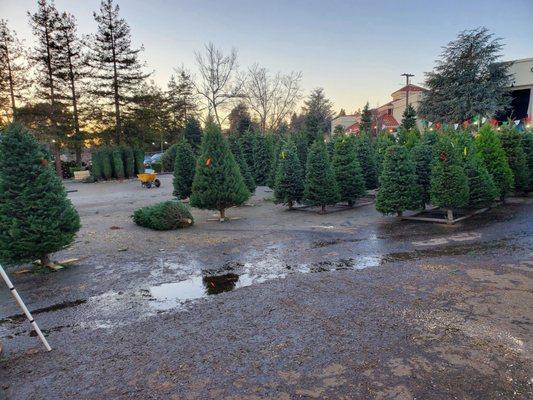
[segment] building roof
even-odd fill
[[[384,127],[395,127],[399,126],[399,124],[393,116],[388,114],[386,114],[382,116],[381,121]]]
[[[390,95],[393,95],[399,92],[406,92],[408,87],[410,92],[417,92],[415,91],[422,92],[428,90],[424,88],[413,84],[409,84],[397,90]]]
[[[359,131],[359,123],[355,122],[357,123],[355,123],[351,125],[346,128],[346,131],[357,132]]]

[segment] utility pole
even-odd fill
[[[408,107],[409,103],[409,79],[415,75],[413,74],[408,73],[404,73],[400,75],[406,77],[406,108]]]

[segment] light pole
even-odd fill
[[[404,73],[400,75],[406,77],[406,110],[409,104],[409,79],[415,75],[413,74],[408,73]]]

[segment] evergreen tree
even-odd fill
[[[225,221],[225,210],[229,207],[242,204],[250,197],[250,193],[246,187],[238,166],[227,142],[223,137],[219,128],[214,122],[209,121],[206,126],[197,163],[190,201],[190,205],[203,209],[218,210],[220,214],[220,220]]]
[[[91,175],[95,181],[97,181],[104,178],[103,174],[102,165],[102,155],[100,150],[98,149],[93,149],[93,150],[91,154],[91,165],[92,163],[91,171]]]
[[[292,135],[292,139],[295,143],[298,157],[302,166],[302,170],[305,177],[306,176],[308,145],[307,134],[303,131],[299,131]]]
[[[197,112],[198,106],[198,102],[191,74],[183,68],[175,69],[176,76],[172,74],[167,85],[166,100],[167,98],[167,109],[171,116],[171,123],[173,131],[179,131],[186,128],[189,118],[194,116]],[[199,145],[201,138],[201,134],[194,143]],[[200,127],[198,122],[198,129]]]
[[[144,172],[144,164],[145,152],[139,147],[135,147],[133,150],[135,166],[135,174],[145,173]]]
[[[388,147],[392,146],[392,145],[396,144],[396,138],[392,134],[385,130],[379,133],[376,140],[376,152],[375,150],[376,158],[376,165],[378,176],[381,174],[382,166],[385,155]]]
[[[468,179],[456,147],[449,136],[442,136],[434,147],[434,157],[431,172],[431,182],[430,193],[431,203],[435,206],[447,209],[449,214],[451,209],[463,207],[467,205],[469,198],[469,190]]]
[[[275,185],[278,166],[280,155],[283,149],[284,145],[283,141],[278,138],[272,144],[272,148],[274,149],[272,153],[273,157],[272,158],[270,171],[267,184],[268,188],[274,189]],[[275,137],[272,134],[271,137]]]
[[[309,135],[308,142],[310,144],[325,133],[330,131],[330,125],[333,115],[332,104],[330,100],[326,98],[323,88],[317,88],[312,91],[307,99],[304,103],[305,123],[306,129]]]
[[[524,141],[523,139],[524,146],[524,150],[526,154],[527,161],[528,167],[528,177],[529,175],[527,193],[533,191],[533,131],[528,130],[524,132]]]
[[[191,194],[192,188],[192,184],[194,179],[195,167],[196,162],[192,148],[188,142],[183,140],[177,144],[176,151],[173,182],[174,190],[173,194],[180,199],[188,198]]]
[[[495,132],[490,125],[485,124],[478,132],[475,138],[475,147],[477,152],[479,152],[488,171],[492,176],[498,190],[499,197],[503,200],[508,193],[513,189],[514,180],[512,171],[509,166],[505,152],[502,147],[500,140]]]
[[[360,125],[359,123],[360,133],[366,132],[364,133],[371,134],[372,132],[372,112],[371,112],[369,107],[369,103],[367,102],[364,107],[362,111]]]
[[[253,172],[254,170],[254,179],[257,185],[262,186],[267,185],[270,174],[270,170],[272,165],[273,153],[273,149],[271,145],[267,139],[264,135],[257,135],[253,151],[254,165]]]
[[[468,206],[477,209],[489,206],[499,194],[491,176],[487,170],[479,154],[473,151],[466,156],[465,165],[465,171],[468,177],[469,189],[469,195]]]
[[[172,172],[174,171],[175,161],[177,150],[178,144],[173,144],[164,152],[161,158],[162,166],[163,164],[163,170],[167,172]]]
[[[230,124],[229,128],[230,132],[237,133],[235,134],[241,135],[249,129],[252,128],[252,120],[247,106],[243,103],[239,103],[232,109],[228,116],[229,124]]]
[[[355,200],[365,194],[365,183],[362,172],[355,149],[355,138],[352,136],[347,137],[345,136],[336,140],[332,160],[333,167],[335,178],[339,188],[340,201],[345,201],[351,206],[354,204]]]
[[[431,169],[433,158],[433,151],[432,147],[426,144],[420,143],[411,149],[411,157],[414,164],[417,178],[417,183],[419,187],[422,205],[428,204],[430,201]]]
[[[43,266],[51,266],[49,254],[63,249],[72,243],[80,226],[80,220],[78,214],[68,198],[60,178],[55,175],[48,163],[48,158],[43,149],[26,129],[17,124],[11,124],[6,130],[0,143],[0,262],[10,264],[40,260]]]
[[[28,67],[25,58],[25,50],[21,42],[16,35],[14,31],[10,30],[6,20],[0,20],[0,104],[6,104],[5,110],[11,120],[16,120],[17,106],[17,102],[19,103],[25,98],[25,94],[30,82],[28,76]]]
[[[113,177],[120,180],[124,179],[125,175],[124,170],[124,162],[122,156],[122,150],[119,146],[115,146],[111,151],[112,159]]]
[[[240,142],[242,150],[243,156],[253,176],[255,177],[255,166],[254,149],[256,148],[256,144],[257,136],[256,132],[249,128],[240,138]]]
[[[334,172],[331,166],[324,140],[317,140],[310,148],[307,160],[307,172],[304,196],[306,204],[317,206],[321,206],[321,212],[326,213],[326,205],[336,204],[340,198],[339,191]]]
[[[356,141],[356,150],[358,159],[361,165],[365,181],[366,190],[369,190],[377,188],[378,184],[377,168],[374,147],[369,133],[361,132]]]
[[[133,49],[131,45],[130,28],[126,21],[119,17],[119,7],[113,3],[113,0],[102,0],[99,14],[94,13],[94,18],[98,26],[97,34],[89,38],[88,45],[90,49],[88,61],[92,71],[93,86],[92,93],[114,107],[113,115],[115,120],[115,143],[120,144],[123,138],[122,115],[122,108],[132,101],[133,95],[142,83],[149,75],[142,72],[142,66],[137,58],[141,49]]]
[[[388,147],[384,160],[380,180],[380,188],[376,196],[376,209],[383,214],[391,214],[396,213],[400,217],[405,210],[414,210],[422,207],[415,166],[411,160],[408,150],[404,146],[394,145]]]
[[[256,188],[255,182],[249,167],[244,157],[241,144],[237,136],[231,134],[228,140],[232,154],[233,154],[239,166],[240,172],[243,177],[245,184],[249,191],[253,194]]]
[[[124,163],[124,173],[126,178],[131,178],[135,177],[135,164],[134,153],[131,147],[127,146],[122,146],[121,151],[122,149],[122,156]]]
[[[401,126],[404,130],[408,131],[412,129],[416,128],[416,112],[414,108],[411,104],[408,104],[402,116]]]
[[[197,152],[199,148],[202,138],[202,129],[200,123],[197,118],[192,116],[187,117],[185,127],[183,133],[184,138],[188,141],[195,152]]]
[[[516,191],[527,192],[529,180],[529,174],[528,163],[523,143],[524,135],[513,128],[515,127],[503,126],[500,134],[500,138],[503,149],[506,154],[509,166],[513,172],[514,178],[514,186]]]
[[[288,205],[289,209],[292,209],[295,203],[301,202],[304,194],[303,172],[296,148],[295,144],[290,141],[283,146],[281,150],[277,155],[278,159],[277,164],[276,177],[274,187],[274,202]]]
[[[104,147],[100,150],[101,156],[102,174],[104,179],[107,180],[111,179],[113,176],[113,165],[112,150],[108,147]]]
[[[417,129],[405,130],[404,128],[400,128],[398,135],[398,144],[404,146],[409,149],[413,148],[416,145],[420,142],[420,134],[418,130]]]
[[[449,43],[444,49],[434,71],[427,73],[425,85],[429,90],[425,94],[418,111],[419,115],[428,120],[452,123],[461,122],[480,115],[490,116],[508,107],[510,100],[508,87],[512,86],[512,78],[508,71],[510,63],[500,62],[502,47],[500,39],[494,39],[487,29],[483,27],[461,32],[456,40]]]

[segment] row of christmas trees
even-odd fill
[[[384,131],[375,140],[364,133],[357,137],[339,134],[327,141],[317,140],[308,147],[307,137],[295,134],[285,138],[260,135],[250,130],[241,136],[231,135],[226,139],[215,125],[208,124],[197,156],[185,140],[177,145],[174,172],[174,194],[181,199],[191,196],[191,206],[220,211],[220,218],[225,219],[225,209],[245,202],[258,185],[267,185],[274,189],[274,201],[292,207],[297,203],[319,206],[325,212],[326,206],[342,202],[351,205],[369,189],[379,188],[376,200],[376,209],[386,214],[422,209],[428,204],[449,209],[469,207],[478,208],[490,205],[497,197],[503,198],[512,190],[526,192],[531,190],[532,132],[521,133],[511,127],[504,127],[500,133],[487,123],[473,136],[471,132],[464,130],[425,131],[422,136],[417,130],[401,131],[396,137]]]

